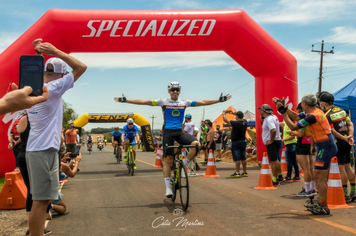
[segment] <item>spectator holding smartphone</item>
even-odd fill
[[[57,57],[48,59],[45,65],[44,81],[49,91],[48,101],[36,105],[28,110],[28,118],[31,125],[31,129],[28,139],[26,157],[28,168],[33,204],[29,218],[30,235],[35,236],[43,236],[43,227],[46,217],[46,209],[50,201],[58,199],[59,177],[58,173],[59,169],[58,151],[60,148],[61,132],[63,117],[63,111],[62,96],[66,91],[74,86],[74,84],[85,71],[87,67],[83,63],[64,52],[58,49],[50,43],[42,43],[42,39],[36,39],[33,43],[36,52],[55,56]],[[67,74],[67,63],[74,71]]]

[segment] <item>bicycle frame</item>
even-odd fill
[[[182,148],[186,148],[190,147],[195,148],[198,150],[198,145],[188,145],[170,146],[166,145],[166,147],[164,151],[165,152],[169,149],[179,149],[174,153],[174,157],[172,165],[173,169],[173,178],[171,178],[172,192],[173,192],[172,201],[174,202],[176,198],[177,192],[175,191],[179,190],[180,194],[180,199],[183,210],[184,211],[186,211],[188,207],[189,203],[189,186],[188,175],[186,169],[186,167],[183,162],[182,151],[181,153]],[[183,174],[183,173],[180,172],[184,172],[184,177]],[[181,180],[186,180],[184,181]]]

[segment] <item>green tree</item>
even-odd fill
[[[74,122],[78,117],[78,116],[75,112],[73,108],[70,107],[72,106],[68,103],[64,101],[63,102],[63,126],[67,129],[69,128],[69,124]]]

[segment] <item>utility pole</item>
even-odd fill
[[[333,49],[334,51],[334,47],[333,45],[332,50],[328,51],[324,51],[324,41],[323,39],[321,45],[321,49],[320,51],[314,50],[313,51],[314,45],[312,45],[312,50],[310,51],[315,52],[316,52],[320,53],[321,57],[320,60],[319,77],[319,83],[318,92],[320,95],[322,84],[322,78],[323,62],[323,58],[324,54],[325,54],[329,53],[334,54]]]
[[[153,134],[154,121],[154,119],[157,117],[153,115],[149,117],[152,118],[152,132]]]

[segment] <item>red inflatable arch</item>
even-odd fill
[[[35,54],[31,42],[37,38],[42,38],[46,42],[51,42],[60,49],[68,53],[78,52],[90,52],[94,53],[107,52],[151,52],[186,51],[224,51],[255,78],[256,109],[264,103],[270,103],[273,96],[282,97],[288,95],[292,104],[297,104],[297,63],[295,58],[242,10],[237,9],[219,10],[158,10],[154,11],[132,10],[68,10],[52,9],[47,12],[27,31],[0,55],[0,74],[2,82],[0,86],[0,95],[4,95],[8,89],[8,84],[12,82],[18,82],[19,64],[19,56],[26,54]],[[10,122],[6,123],[1,122],[0,149],[1,154],[0,165],[0,176],[14,168],[14,160],[11,151],[7,149],[7,131]],[[257,135],[258,156],[261,160],[262,153],[265,149],[261,139],[261,121],[257,115]],[[237,78],[236,84],[243,82]],[[255,114],[260,114],[257,109]]]

